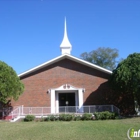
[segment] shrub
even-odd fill
[[[100,113],[99,112],[95,112],[94,115],[96,120],[100,120]]]
[[[59,120],[64,121],[69,121],[73,120],[73,115],[69,114],[60,114],[59,119]]]
[[[69,114],[67,114],[66,117],[66,121],[70,121],[73,120],[73,115]]]
[[[59,120],[59,116],[55,115],[50,115],[46,117],[45,116],[44,121],[55,121]]]
[[[105,112],[95,112],[94,115],[96,120],[102,120],[111,119],[115,119],[116,118],[116,114],[108,111],[103,111]]]
[[[83,114],[81,119],[84,120],[91,120],[92,116],[93,115],[89,113],[85,113]]]
[[[100,112],[100,119],[103,120],[110,119],[111,113],[107,111],[103,111],[105,112]]]
[[[77,116],[76,117],[75,115],[74,120],[77,121],[81,120],[81,116],[79,115]]]
[[[53,115],[49,116],[49,117],[51,121],[55,121],[56,120],[56,116]]]
[[[33,115],[26,115],[24,119],[25,122],[26,120],[26,122],[35,120],[35,116]]]
[[[111,113],[110,118],[111,119],[116,119],[117,116],[119,116],[115,113]]]
[[[50,116],[46,117],[45,116],[44,121],[50,121],[50,117],[48,117]]]
[[[105,120],[110,118],[110,113],[107,111],[103,112],[100,112],[100,118],[101,120]]]
[[[59,120],[59,116],[56,115],[55,117],[55,121],[58,121]]]
[[[59,120],[62,121],[66,120],[65,119],[65,114],[60,114],[59,116]]]

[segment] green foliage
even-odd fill
[[[110,119],[111,114],[110,116],[111,113],[107,111],[103,112],[101,112],[100,115],[100,119],[103,120]]]
[[[110,85],[116,90],[121,92],[122,93],[126,94],[126,95],[131,93],[133,94],[135,99],[137,100],[139,105],[140,105],[140,53],[133,53],[135,54],[130,54],[127,58],[120,63],[119,64],[115,70],[114,70],[110,80],[108,81],[110,81]]]
[[[85,113],[83,114],[81,119],[84,120],[91,120],[92,118],[92,114],[88,113]]]
[[[75,121],[77,121],[81,120],[82,117],[79,115],[75,115],[74,118]]]
[[[46,117],[42,120],[45,121],[50,121],[50,117],[48,117],[50,116]]]
[[[24,121],[28,122],[31,121],[35,120],[35,116],[33,115],[26,115],[24,119]]]
[[[60,114],[59,119],[59,120],[64,121],[69,121],[73,120],[73,115],[71,114]]]
[[[94,115],[96,120],[100,120],[100,113],[99,112],[95,112]]]
[[[108,47],[107,48],[103,47],[100,47],[96,50],[94,50],[90,52],[89,53],[85,52],[80,55],[81,58],[92,63],[100,66],[109,70],[112,70],[116,68],[116,64],[118,64],[118,61],[116,60],[118,57],[119,56],[118,51],[117,49],[112,49]]]
[[[92,115],[94,114],[89,113],[85,113],[82,115],[66,114],[60,114],[59,116],[57,115],[50,115],[46,117],[42,117],[38,119],[36,119],[36,122],[40,122],[39,121],[41,122],[50,121],[78,121],[83,120],[83,121],[87,120],[85,121],[89,120],[93,120]],[[115,113],[111,113],[111,112],[106,111],[104,112],[95,112],[94,115],[96,120],[103,120],[110,119],[114,119],[116,118],[116,114]],[[28,122],[31,121],[35,120],[35,116],[33,115],[27,115],[24,119],[24,121]]]
[[[59,120],[59,117],[55,115],[51,115],[47,117],[51,120],[49,121],[54,121]]]
[[[55,121],[55,118],[57,118],[53,115],[51,115],[50,118],[51,121]]]
[[[12,67],[9,66],[5,63],[1,61],[0,62],[0,102],[4,103],[5,105],[9,99],[10,97],[10,99],[13,98],[15,100],[19,99],[18,98],[22,93],[24,89],[24,85],[21,82],[15,71],[14,71]]]
[[[117,116],[117,114],[107,111],[103,111],[105,112],[95,112],[94,115],[96,120],[102,120],[111,119],[115,119]]]
[[[119,118],[119,115],[116,113],[111,113],[110,115],[110,119],[114,119]]]

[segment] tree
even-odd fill
[[[22,93],[24,89],[24,85],[21,82],[15,71],[14,71],[12,67],[8,66],[5,62],[0,61],[0,101],[3,105],[4,104],[8,103],[10,99],[12,99],[17,100],[18,98]]]
[[[107,48],[103,47],[100,47],[96,50],[94,50],[88,53],[86,52],[82,53],[80,56],[82,59],[88,61],[92,63],[100,66],[109,70],[111,70],[115,69],[117,64],[118,64],[118,61],[116,60],[118,57],[119,56],[118,51],[117,49],[112,49],[108,47]]]
[[[114,70],[112,75],[110,81],[111,86],[116,90],[121,92],[122,93],[126,95],[130,95],[131,93],[131,98],[133,98],[134,96],[134,98],[138,103],[140,106],[140,53],[134,53],[132,54],[131,54],[125,59],[120,63],[118,65],[116,69]],[[131,100],[130,98],[129,100]]]

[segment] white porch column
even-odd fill
[[[58,93],[57,91],[55,97],[56,95],[56,113],[59,113],[59,106],[58,97]]]
[[[82,89],[79,89],[78,96],[79,94],[79,106],[80,112],[83,112],[83,93]]]
[[[51,113],[55,113],[55,90],[51,90]]]

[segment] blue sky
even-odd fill
[[[67,21],[67,26],[68,36],[73,48],[72,49],[72,55],[80,58],[80,54],[84,52],[89,52],[95,50],[99,47],[106,47],[115,48],[119,50],[120,58],[126,58],[130,54],[136,52],[140,52],[140,0],[0,0],[0,60],[5,62],[9,65],[19,74],[27,70],[54,58],[62,54],[59,47],[63,38],[64,28],[64,19],[66,15]]]

